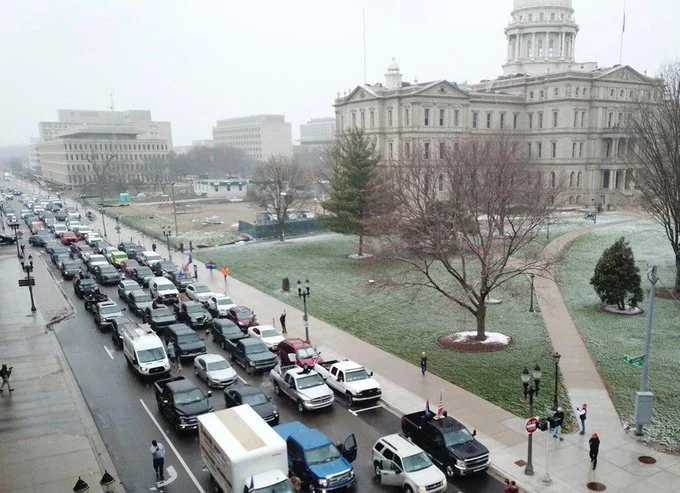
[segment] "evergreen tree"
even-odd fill
[[[621,310],[625,310],[627,304],[635,308],[643,297],[639,269],[635,264],[633,252],[623,236],[604,251],[596,266],[590,281],[603,304],[616,305]]]
[[[375,141],[367,136],[363,130],[353,128],[341,134],[332,151],[333,167],[330,183],[331,189],[329,199],[322,204],[324,209],[330,213],[323,221],[330,230],[344,234],[354,234],[359,236],[359,256],[363,256],[363,240],[367,230],[366,221],[377,198],[376,190],[379,173],[380,154],[376,150]]]

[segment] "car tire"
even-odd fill
[[[225,340],[222,340],[220,345],[223,350],[226,350],[226,344]]]
[[[448,480],[451,480],[455,478],[455,473],[454,468],[450,465],[446,465],[444,471],[446,476]]]
[[[380,479],[381,475],[380,463],[377,461],[375,461],[374,464],[374,474],[376,478]]]
[[[246,372],[248,375],[252,375],[254,370],[253,367],[246,363]]]
[[[301,400],[298,400],[297,403],[297,409],[300,414],[303,414],[305,410],[303,404]]]
[[[275,394],[280,396],[281,395],[281,391],[279,386],[278,383],[274,382],[273,386],[274,388],[274,392]]]
[[[353,403],[353,397],[351,393],[350,392],[346,392],[345,397],[345,401],[348,407],[351,407]]]
[[[413,493],[413,491],[410,486],[406,485],[404,488],[404,493]]]
[[[230,355],[230,359],[233,363],[235,361],[235,357],[233,353],[231,353]]]

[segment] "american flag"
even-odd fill
[[[437,417],[442,419],[444,410],[443,397],[443,393],[440,389],[440,395],[439,402],[437,408]]]
[[[186,274],[189,270],[189,267],[192,262],[192,256],[190,252],[188,259],[188,260],[183,267],[183,270]]]

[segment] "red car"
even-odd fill
[[[313,368],[315,364],[324,362],[319,356],[318,350],[308,343],[299,338],[288,338],[278,344],[277,350],[277,354],[280,360],[286,364],[296,364],[302,367],[306,366]]]
[[[246,334],[249,327],[257,325],[258,323],[254,313],[248,308],[244,306],[236,306],[228,310],[226,317],[231,320]]]
[[[69,245],[77,242],[81,240],[78,237],[74,232],[70,231],[68,231],[60,233],[60,240],[63,245]]]

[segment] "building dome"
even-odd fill
[[[388,72],[399,72],[400,68],[395,58],[392,58],[391,62],[390,63],[387,68]]]
[[[573,9],[572,4],[572,0],[514,0],[514,10],[533,8],[548,8],[555,7],[560,8]]]

